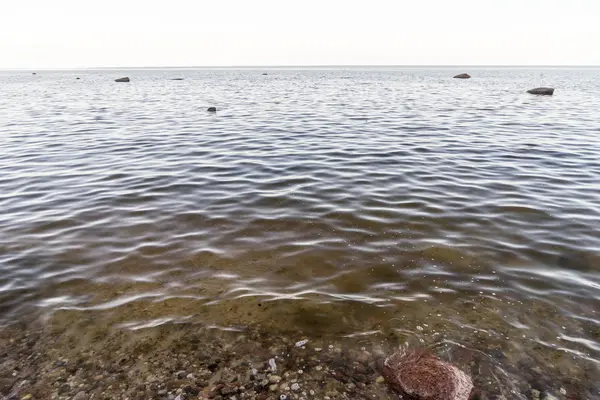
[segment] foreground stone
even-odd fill
[[[554,91],[554,88],[544,87],[538,87],[540,88],[535,88],[527,91],[527,93],[533,94],[536,95],[553,95]]]
[[[469,79],[472,77],[468,74],[464,73],[460,74],[457,75],[453,77],[455,78],[460,79]]]
[[[400,350],[384,360],[380,366],[382,374],[388,384],[401,396],[416,400],[469,400],[474,394],[474,388],[471,378],[456,367],[443,361],[426,350],[419,349],[417,350]]]
[[[119,78],[114,81],[116,82],[130,82],[130,78],[128,77],[121,77],[123,78]]]
[[[210,107],[206,110],[209,112],[215,112],[217,111],[216,107]]]

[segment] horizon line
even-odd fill
[[[124,69],[128,70],[137,69],[227,69],[271,68],[273,69],[296,68],[468,68],[545,68],[600,68],[600,65],[588,64],[285,64],[263,65],[252,65],[191,65],[187,66],[183,65],[175,66],[171,65],[141,66],[95,66],[63,67],[0,67],[0,71],[8,71],[73,70],[107,70]]]

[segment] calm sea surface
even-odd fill
[[[222,327],[251,326],[281,332],[298,330],[313,335],[363,336],[400,334],[431,346],[447,341],[471,347],[482,341],[501,350],[512,365],[525,355],[567,376],[584,367],[589,375],[600,362],[600,69],[437,68],[255,69],[131,70],[0,72],[0,322],[8,325],[36,312],[48,317],[64,312],[95,315],[110,326],[136,328],[183,321],[197,321]],[[553,97],[530,96],[525,91],[544,84],[557,88]],[[451,79],[458,72],[470,72],[471,80]],[[114,83],[120,76],[130,76],[131,83]],[[210,105],[218,108],[217,114],[205,112]]]

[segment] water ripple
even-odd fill
[[[455,82],[449,69],[364,69],[350,70],[272,70],[268,78],[253,70],[182,70],[183,83],[165,80],[162,71],[127,71],[133,82],[116,86],[106,71],[76,72],[82,79],[75,82],[73,72],[46,72],[36,75],[0,71],[2,87],[0,129],[0,314],[3,323],[17,320],[29,310],[93,312],[112,316],[115,326],[135,329],[198,319],[211,326],[230,327],[245,323],[282,328],[286,324],[307,330],[369,336],[390,329],[439,340],[423,323],[450,339],[466,343],[474,332],[500,339],[507,353],[542,357],[548,349],[565,352],[576,362],[600,360],[600,234],[600,132],[595,124],[600,106],[600,70],[548,69],[545,78],[561,85],[551,99],[526,95],[540,71],[525,69],[476,69],[470,82]],[[204,111],[214,104],[219,110],[215,115]]]

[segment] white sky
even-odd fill
[[[0,0],[0,68],[62,68],[120,66],[210,66],[251,65],[421,65],[425,64],[510,65],[600,65],[600,0],[303,0],[299,1],[265,0]]]

